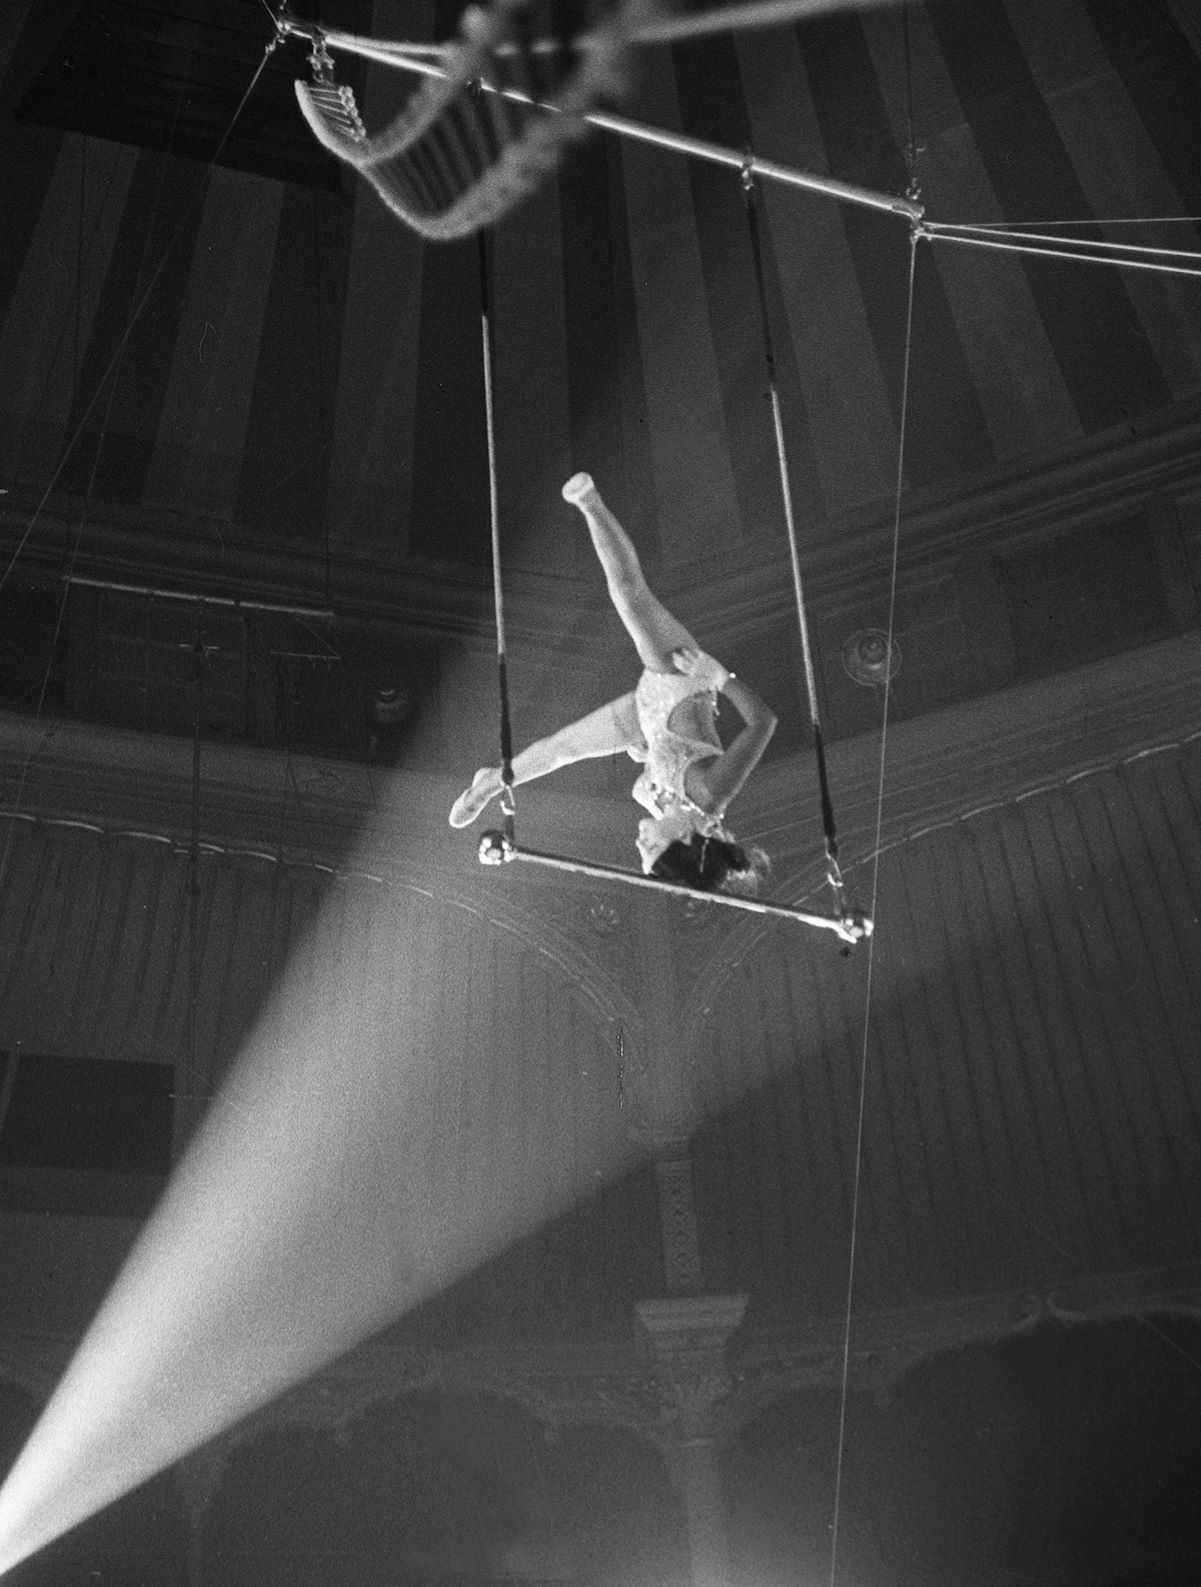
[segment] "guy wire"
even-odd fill
[[[850,1348],[861,1191],[866,1088],[876,936],[873,932],[868,949],[859,1078],[851,1219],[846,1285],[834,1496],[831,1528],[830,1587],[835,1587],[836,1576],[850,1363]],[[917,228],[911,230],[900,421],[895,488],[887,626],[888,658],[891,662],[896,599],[912,349],[916,265]],[[870,918],[876,922],[884,794],[891,665],[886,664],[883,700],[871,891]]]

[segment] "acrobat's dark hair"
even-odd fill
[[[737,842],[719,837],[694,833],[688,841],[677,840],[668,845],[654,862],[650,873],[660,878],[704,891],[755,894],[770,869],[770,861],[764,850],[757,848],[747,849]]]

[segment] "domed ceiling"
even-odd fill
[[[207,1092],[266,1027],[294,1059],[286,1174],[309,1215],[289,1223],[281,1191],[263,1263],[284,1276],[251,1327],[291,1341],[282,1389],[406,1309],[404,1322],[233,1447],[230,1466],[145,1492],[73,1557],[81,1572],[152,1532],[162,1581],[353,1581],[477,1579],[683,1580],[686,1524],[664,1465],[630,1430],[647,1411],[627,1340],[637,1304],[660,1292],[747,1295],[723,1423],[733,1559],[747,1578],[788,1581],[822,1567],[846,1325],[853,1323],[848,1581],[1186,1581],[1197,1551],[1170,1450],[1196,1385],[1196,1290],[1201,1149],[1197,686],[1201,683],[1201,281],[914,236],[904,219],[762,181],[762,256],[816,670],[847,887],[879,923],[874,939],[845,958],[827,934],[599,891],[581,878],[484,872],[444,813],[497,738],[479,243],[424,244],[315,144],[294,103],[306,46],[279,43],[262,0],[46,0],[0,17],[0,496],[5,888],[0,907],[0,1162],[7,1247],[29,1278],[3,1301],[6,1427],[21,1432],[104,1294]],[[775,855],[775,896],[827,908],[820,816],[752,254],[739,171],[597,133],[487,237],[498,496],[515,731],[523,741],[631,686],[637,670],[559,485],[586,467],[630,530],[656,588],[781,717],[741,821]],[[802,21],[640,50],[622,115],[888,194],[917,194],[931,222],[1005,223],[1095,242],[1197,250],[1201,16],[1192,0],[938,0],[834,9]],[[521,827],[561,853],[628,864],[631,766],[608,758],[522,793]],[[597,1352],[587,1408],[604,1437],[550,1417],[541,1378],[514,1389],[494,1363],[504,1351]],[[99,1064],[133,1089],[106,1104],[144,1155],[43,1141],[56,1095],[92,1098]],[[374,37],[430,41],[455,32],[457,4],[328,0],[317,20]],[[1169,1456],[1141,1491],[1164,1535],[1110,1524],[1142,1467],[1093,1461],[1091,1497],[1064,1475],[1107,1441]],[[373,128],[404,99],[398,72],[340,61]],[[396,1450],[425,1529],[393,1538],[387,1508],[380,1461]],[[294,1526],[255,1531],[273,1465],[293,1473]],[[197,1231],[222,1276],[256,1270],[253,1241],[224,1250],[216,1223]],[[206,1388],[237,1360],[234,1323],[202,1348]],[[367,712],[382,689],[405,706],[386,743]],[[407,1196],[422,1214],[394,1249],[386,1209]],[[887,633],[897,666],[886,698],[871,662]],[[44,1336],[40,1373],[15,1371],[23,1340]],[[967,1517],[961,1535],[938,1518],[947,1484]],[[335,1290],[354,1323],[318,1339]],[[473,1527],[454,1537],[462,1493],[480,1500]],[[310,1179],[304,1120],[325,1125]],[[419,1045],[412,1075],[388,1060]]]

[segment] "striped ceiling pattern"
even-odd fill
[[[424,247],[362,187],[326,192],[50,128],[16,115],[29,80],[15,16],[0,36],[8,48],[0,187],[0,475],[36,488],[55,478],[79,496],[147,511],[167,535],[180,523],[248,537],[472,566],[487,555],[487,494],[476,243]],[[501,224],[491,239],[501,515],[513,564],[572,577],[584,552],[556,526],[557,484],[577,465],[592,469],[657,567],[672,570],[717,556],[778,557],[781,529],[748,235],[737,174],[606,136],[593,137],[537,199]],[[632,116],[892,193],[916,179],[932,219],[1099,221],[1099,236],[1130,236],[1107,220],[1201,214],[1201,179],[1193,153],[1201,64],[1179,9],[1165,0],[947,0],[641,52]],[[1201,296],[1192,281],[922,243],[916,250],[906,479],[926,494],[1067,450],[1197,395],[1201,382]],[[899,442],[910,246],[903,222],[790,190],[764,188],[765,260],[796,503],[810,535],[832,539],[851,513],[887,518]],[[373,27],[381,36],[447,36],[458,8],[376,3]],[[364,106],[377,124],[396,100],[395,74],[372,67]],[[1139,241],[1196,246],[1194,227],[1140,228]]]

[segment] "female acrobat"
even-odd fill
[[[631,792],[648,814],[639,824],[637,847],[645,873],[707,891],[755,892],[769,865],[763,850],[743,847],[724,824],[725,812],[761,759],[776,727],[776,715],[750,687],[698,647],[693,637],[649,589],[634,546],[586,473],[577,473],[564,485],[562,495],[583,513],[615,609],[633,641],[644,669],[635,689],[515,755],[512,765],[514,784],[527,783],[578,761],[625,751],[644,768]],[[454,804],[449,819],[452,827],[466,827],[502,792],[501,771],[484,766]],[[724,748],[715,723],[718,693],[728,701],[741,719],[741,729]]]

